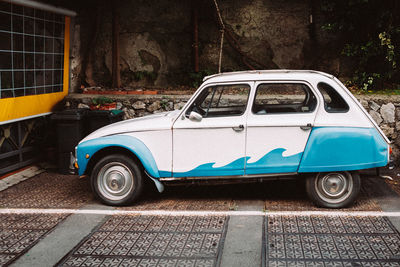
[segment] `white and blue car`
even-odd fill
[[[188,181],[202,182],[212,179],[219,182],[260,180],[284,176],[305,179],[306,189],[310,197],[318,206],[336,208],[347,206],[353,202],[359,193],[361,181],[358,170],[387,166],[391,151],[390,142],[378,126],[356,99],[336,77],[325,73],[314,71],[284,70],[267,71],[248,71],[217,74],[204,78],[204,82],[182,109],[119,122],[99,129],[82,140],[76,148],[76,163],[79,175],[90,175],[93,192],[105,203],[112,205],[125,205],[137,200],[144,187],[144,179],[151,179],[161,193],[165,184]]]

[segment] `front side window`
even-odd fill
[[[336,90],[331,86],[326,83],[320,82],[317,86],[322,95],[324,99],[324,104],[325,110],[329,113],[343,113],[348,111],[349,110],[349,106]]]
[[[204,117],[236,116],[242,115],[246,109],[250,87],[249,85],[239,84],[241,85],[218,85],[205,88],[199,95],[195,100],[186,113],[187,117],[191,111],[193,111],[198,113]]]
[[[307,85],[299,83],[267,83],[263,84],[260,84],[257,88],[255,99],[252,108],[252,112],[257,115],[268,114],[297,113],[305,113],[314,111],[317,105],[317,101],[315,96]]]

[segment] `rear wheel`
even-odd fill
[[[91,186],[97,197],[104,203],[110,205],[126,205],[131,203],[139,197],[143,188],[142,173],[136,162],[127,156],[120,154],[114,154],[112,155],[108,155],[97,162],[93,170],[91,177]]]
[[[320,207],[333,208],[342,208],[348,206],[355,200],[359,193],[361,185],[360,175],[356,172],[346,172],[339,172],[319,173],[313,176],[308,177],[306,181],[306,189],[309,196],[314,203]]]

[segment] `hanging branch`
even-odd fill
[[[118,2],[119,1],[115,0],[112,5],[112,86],[115,88],[119,88],[121,87],[120,66],[120,61],[119,63],[120,57],[119,36],[119,21],[118,6]]]
[[[218,69],[218,73],[221,73],[222,57],[223,48],[224,36],[225,26],[220,12],[218,4],[216,0],[214,0],[214,2],[218,16],[220,25],[221,27],[221,32],[220,47],[219,54]]]
[[[89,85],[90,86],[94,86],[95,82],[93,78],[93,68],[94,48],[96,45],[99,33],[101,22],[101,17],[102,17],[100,5],[97,5],[94,12],[95,17],[91,26],[90,32],[92,33],[84,53],[80,75],[81,83],[85,86]]]
[[[221,72],[221,65],[222,55],[223,43],[225,34],[226,32],[226,38],[231,47],[240,55],[243,64],[247,66],[249,69],[253,70],[261,68],[262,69],[267,69],[268,67],[264,64],[255,59],[244,52],[243,51],[239,42],[235,37],[234,34],[229,28],[225,27],[225,24],[222,18],[220,10],[216,0],[214,0],[214,2],[216,9],[218,17],[218,21],[221,33],[221,38],[219,58],[219,72]],[[256,67],[258,66],[259,68]]]
[[[192,14],[193,34],[193,46],[192,44],[193,50],[193,58],[194,70],[196,73],[199,72],[199,55],[198,26],[198,4],[197,0],[192,0],[191,5],[192,3]]]

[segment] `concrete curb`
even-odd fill
[[[44,169],[37,166],[32,166],[28,168],[13,174],[4,178],[0,180],[0,192],[8,188],[25,180],[35,176],[46,171]]]

